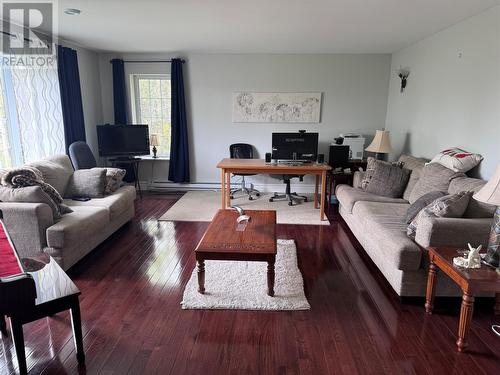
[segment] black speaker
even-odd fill
[[[271,163],[272,159],[272,154],[270,153],[266,153],[265,156],[265,162],[267,163]]]
[[[345,167],[348,165],[349,153],[349,145],[330,145],[329,152],[329,165],[334,168],[339,167]]]
[[[324,155],[325,154],[318,154],[317,161],[320,164],[324,163],[325,160]]]

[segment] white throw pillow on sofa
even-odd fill
[[[430,163],[438,163],[456,172],[460,172],[465,173],[473,168],[479,164],[483,159],[482,155],[478,154],[471,153],[458,148],[452,148],[443,151],[438,154],[432,159]]]

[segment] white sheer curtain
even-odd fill
[[[17,113],[17,125],[20,137],[20,147],[24,163],[40,159],[52,155],[65,153],[64,129],[57,69],[56,65],[51,67],[11,67],[12,81],[12,86],[15,98]]]

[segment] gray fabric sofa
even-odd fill
[[[360,187],[363,172],[355,172],[353,187],[346,185],[339,185],[336,189],[336,196],[339,202],[339,210],[340,214],[364,249],[399,296],[425,296],[428,266],[427,247],[434,246],[449,246],[466,247],[468,243],[486,246],[489,236],[494,207],[484,205],[472,200],[463,218],[423,218],[418,224],[415,242],[405,234],[408,225],[405,221],[407,210],[410,205],[408,199],[423,170],[426,160],[404,155],[399,159],[405,162],[405,167],[413,171],[403,198],[387,198],[364,192]],[[450,180],[447,192],[451,194],[466,190],[478,191],[487,181],[466,177],[458,177]],[[440,296],[453,296],[460,295],[460,290],[445,276],[438,274],[439,279],[436,294]]]
[[[136,192],[134,186],[122,186],[115,192],[102,198],[94,198],[85,202],[81,202],[70,199],[64,199],[64,203],[71,208],[74,212],[63,215],[61,219],[54,221],[51,208],[47,204],[39,203],[17,203],[0,202],[0,209],[3,213],[5,224],[21,257],[29,256],[43,251],[49,254],[66,270],[72,266],[118,229],[134,217]],[[65,154],[52,157],[29,164],[41,170],[45,181],[52,185],[63,197],[69,180],[74,170],[70,160]]]

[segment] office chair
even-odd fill
[[[69,155],[72,163],[75,170],[84,169],[89,169],[93,168],[97,166],[96,160],[90,148],[86,143],[81,141],[73,142],[69,147]]]
[[[230,144],[230,157],[238,159],[254,159],[253,146],[249,144],[240,143]],[[235,193],[242,192],[248,195],[248,200],[254,200],[253,193],[256,197],[260,196],[260,192],[253,188],[253,184],[250,184],[249,189],[246,185],[245,176],[252,176],[256,174],[233,174],[236,176],[242,176],[241,187],[230,190],[230,198],[233,199],[235,198]]]
[[[288,205],[293,206],[294,204],[302,201],[307,202],[307,197],[299,195],[295,192],[291,193],[291,179],[298,177],[301,182],[303,181],[303,175],[281,175],[277,178],[283,179],[283,181],[286,185],[285,194],[279,194],[275,191],[274,194],[269,200],[270,202],[288,200]],[[277,177],[276,175],[272,177]]]

